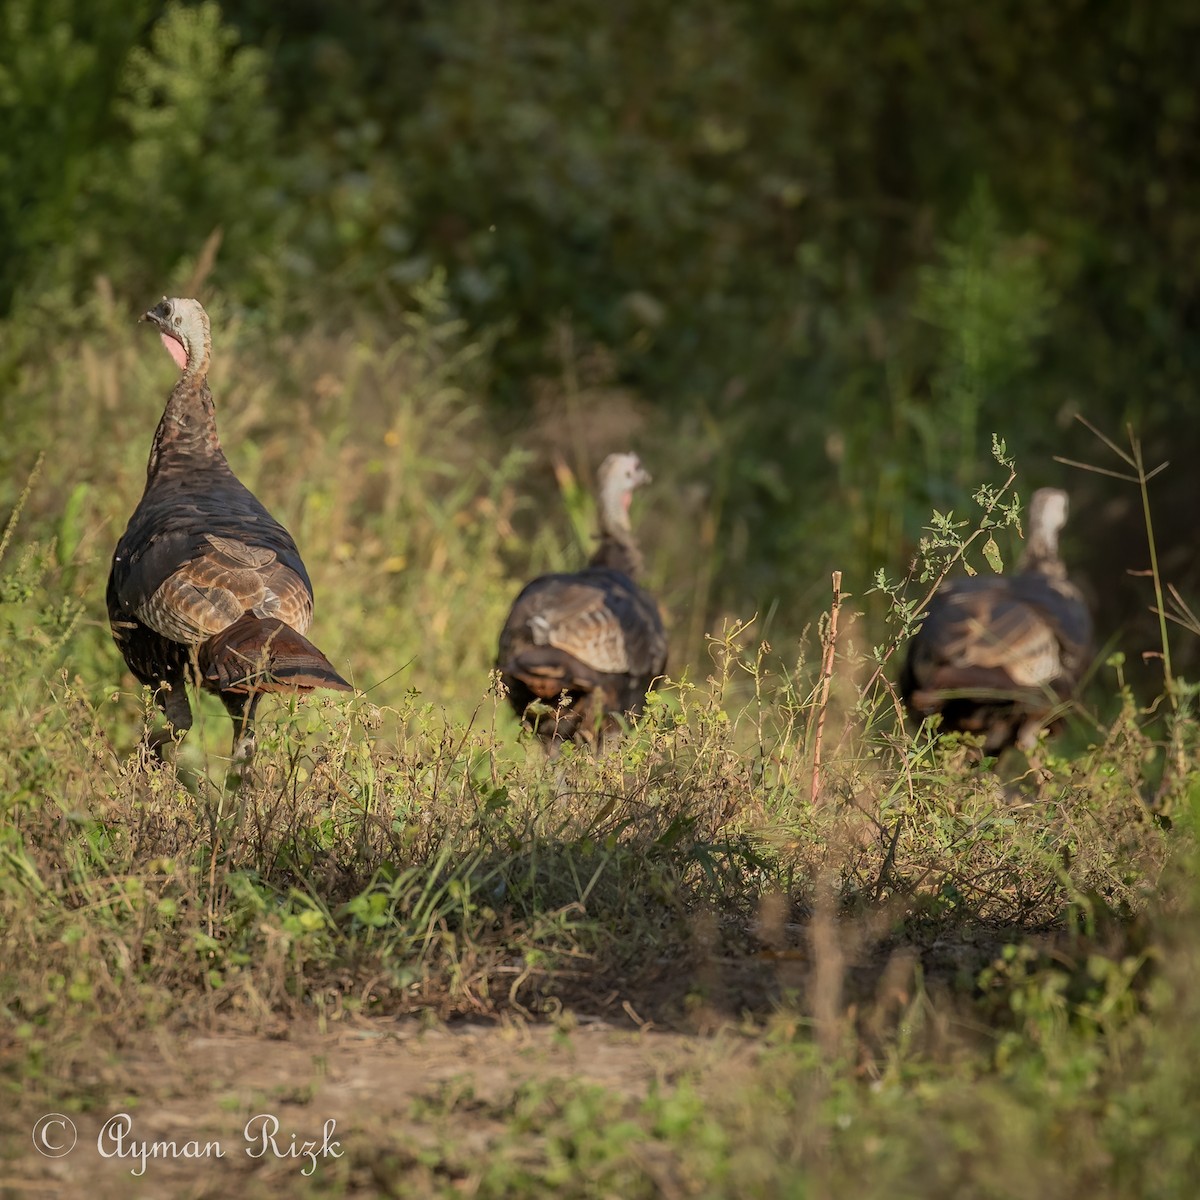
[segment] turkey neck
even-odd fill
[[[622,572],[632,579],[638,579],[645,563],[632,532],[622,498],[610,503],[602,502],[600,513],[600,542],[589,561],[589,567],[609,569]]]
[[[172,391],[156,431],[147,468],[148,481],[163,473],[178,469],[193,471],[200,468],[230,471],[220,444],[216,425],[214,405],[206,378],[207,358],[207,353],[194,369],[191,363]]]
[[[1066,568],[1058,554],[1058,539],[1056,530],[1033,528],[1030,532],[1021,564],[1021,571],[1036,573],[1057,580],[1066,580]]]
[[[624,538],[610,536],[602,534],[600,544],[589,560],[588,567],[609,569],[619,571],[632,579],[637,579],[641,574],[644,563],[642,555],[631,536]]]

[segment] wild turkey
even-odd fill
[[[151,445],[145,490],[115,550],[107,588],[107,608],[114,638],[135,678],[153,688],[171,729],[151,740],[157,754],[169,736],[186,732],[193,722],[185,680],[219,696],[234,723],[234,763],[248,763],[254,751],[253,719],[263,692],[308,692],[318,687],[353,690],[305,636],[314,610],[311,583],[293,539],[234,475],[220,446],[207,376],[212,352],[208,316],[196,299],[165,299],[141,318],[155,325],[182,374],[171,393]]]
[[[651,683],[665,671],[668,644],[659,611],[653,598],[636,582],[644,563],[630,526],[629,511],[633,490],[651,480],[635,453],[610,454],[600,467],[598,494],[599,543],[586,568],[578,572],[543,575],[526,585],[515,601],[500,636],[497,666],[515,712],[550,747],[571,739],[600,747],[604,734],[617,728],[616,715],[639,716]]]
[[[1043,726],[1059,726],[1062,708],[1076,688],[1090,652],[1093,622],[1079,590],[1070,582],[1058,552],[1058,536],[1067,519],[1068,497],[1062,490],[1044,488],[1034,492],[1027,514],[1028,536],[1017,574],[1009,576],[960,578],[942,584],[931,601],[927,617],[912,642],[900,682],[902,696],[911,714],[920,721],[940,712],[943,730],[983,734],[983,752],[994,755],[1012,744],[1031,751]]]

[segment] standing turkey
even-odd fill
[[[107,588],[107,608],[114,638],[135,678],[151,686],[170,727],[150,741],[157,754],[166,740],[191,728],[192,714],[184,683],[189,680],[220,698],[233,721],[233,760],[245,764],[254,756],[254,713],[263,692],[305,693],[319,687],[352,691],[322,653],[305,638],[314,609],[311,583],[293,539],[234,475],[221,448],[207,376],[211,356],[210,321],[196,299],[165,299],[141,318],[153,324],[182,373],[169,398],[151,445],[145,490],[115,550]]]
[[[666,671],[667,641],[658,607],[652,597],[636,582],[644,563],[631,529],[629,511],[633,490],[651,480],[635,453],[611,454],[600,466],[598,494],[599,543],[585,570],[544,575],[527,584],[515,601],[500,636],[497,665],[514,711],[550,748],[570,739],[599,747],[605,734],[618,728],[617,715],[637,716],[642,711],[649,686]]]
[[[1074,692],[1090,654],[1092,622],[1082,595],[1069,580],[1058,552],[1058,536],[1067,519],[1068,499],[1064,491],[1049,488],[1036,491],[1030,501],[1026,547],[1016,575],[954,579],[942,585],[932,598],[925,621],[913,639],[899,683],[908,712],[919,721],[940,713],[943,731],[982,734],[984,752],[993,755],[1014,744],[1027,752],[1033,748],[1043,727],[1059,727],[1062,709]]]

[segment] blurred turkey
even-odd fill
[[[144,494],[115,550],[107,588],[107,605],[113,636],[134,676],[152,688],[171,729],[151,740],[156,753],[169,737],[189,730],[193,716],[184,685],[189,680],[220,697],[233,722],[233,759],[246,764],[254,753],[254,713],[263,692],[305,693],[319,687],[352,691],[322,653],[305,638],[313,613],[311,582],[292,538],[233,474],[220,445],[207,377],[212,352],[208,317],[196,299],[165,299],[141,319],[153,323],[182,374],[172,391],[152,442]]]
[[[636,581],[644,565],[630,525],[629,512],[633,490],[651,480],[635,453],[611,454],[600,467],[598,485],[599,544],[585,569],[575,573],[548,574],[531,581],[516,599],[501,634],[497,664],[515,712],[549,747],[569,739],[599,746],[605,734],[618,728],[617,715],[637,716],[642,710],[648,688],[665,670],[668,644],[656,602]]]
[[[913,639],[899,683],[908,712],[919,720],[941,713],[943,731],[982,734],[984,753],[996,754],[1013,743],[1027,751],[1033,748],[1043,727],[1057,728],[1065,703],[1075,691],[1090,654],[1093,622],[1080,592],[1069,581],[1058,551],[1058,536],[1067,519],[1067,493],[1054,489],[1039,489],[1030,501],[1026,547],[1016,575],[954,579],[942,585],[932,598],[925,621]]]

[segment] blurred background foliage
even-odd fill
[[[722,614],[760,612],[772,637],[797,634],[825,603],[832,568],[861,596],[877,566],[903,571],[932,508],[969,512],[972,488],[993,474],[992,433],[1017,457],[1023,495],[1044,482],[1068,486],[1076,502],[1067,548],[1100,608],[1100,629],[1136,653],[1157,643],[1146,580],[1125,574],[1147,563],[1136,490],[1055,464],[1054,455],[1118,465],[1072,417],[1078,411],[1119,440],[1132,421],[1151,461],[1174,460],[1152,486],[1165,577],[1198,597],[1190,464],[1200,435],[1194,384],[1200,355],[1200,97],[1194,83],[1200,7],[1176,0],[1145,6],[1084,0],[957,5],[916,0],[564,0],[556,5],[296,0],[150,4],[149,0],[1,0],[0,38],[0,414],[7,431],[0,502],[11,506],[42,449],[58,505],[82,482],[105,487],[103,447],[115,437],[130,509],[161,386],[146,383],[75,425],[71,400],[108,394],[95,371],[80,388],[56,361],[66,343],[126,355],[125,326],[158,295],[196,290],[219,318],[218,341],[268,365],[279,399],[240,419],[220,393],[223,427],[245,439],[239,470],[280,422],[374,445],[433,388],[432,421],[467,412],[459,454],[471,471],[422,474],[437,511],[499,512],[501,485],[546,502],[513,509],[516,532],[571,528],[551,466],[558,457],[584,480],[605,451],[634,444],[654,470],[648,547],[690,658]],[[417,368],[382,372],[404,395],[345,410],[342,431],[320,427],[323,364],[336,395],[351,395],[355,345],[385,356],[412,339],[414,313],[424,342]],[[501,526],[514,577],[554,559],[534,541],[524,558]],[[349,540],[378,537],[365,484]],[[302,349],[315,330],[346,357],[334,365]],[[79,462],[59,448],[82,426],[95,438]],[[378,562],[429,568],[380,543]]]

